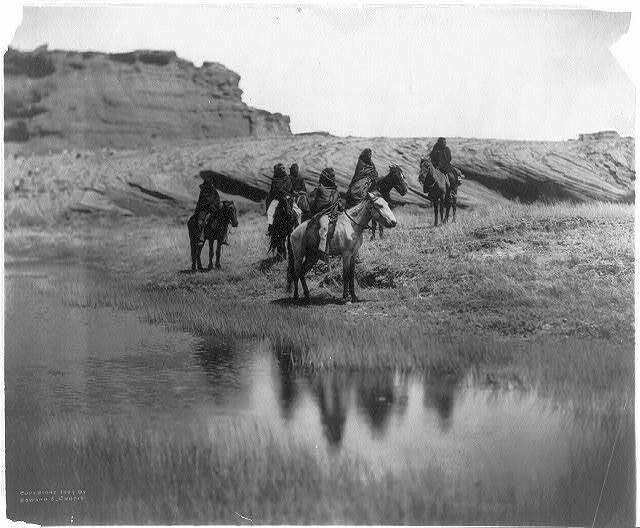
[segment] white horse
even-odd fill
[[[330,240],[329,249],[329,255],[342,255],[343,263],[343,299],[348,302],[349,295],[352,302],[358,302],[354,289],[354,273],[356,257],[363,240],[363,230],[367,228],[372,219],[384,227],[391,228],[396,226],[397,222],[387,202],[377,193],[368,193],[364,201],[344,211],[340,212],[337,218],[334,233]],[[294,299],[298,299],[298,280],[302,283],[304,298],[309,299],[309,291],[304,277],[319,259],[319,238],[318,229],[308,229],[310,222],[316,222],[312,219],[301,223],[290,235],[289,261],[287,277],[288,291],[294,282]]]

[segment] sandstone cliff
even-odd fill
[[[8,157],[5,161],[5,220],[8,225],[55,222],[78,214],[139,215],[160,214],[185,219],[197,199],[200,170],[209,169],[219,173],[218,187],[227,194],[258,202],[266,196],[275,163],[298,163],[308,185],[315,185],[322,169],[327,166],[335,167],[339,189],[345,191],[353,173],[358,155],[366,147],[373,148],[373,159],[382,175],[386,174],[390,163],[400,163],[411,188],[421,190],[417,180],[419,157],[428,153],[436,138],[340,138],[323,134],[261,139],[231,139],[117,151],[106,149],[91,152],[67,151],[46,156]],[[459,204],[463,207],[474,207],[511,199],[525,201],[568,199],[574,201],[631,201],[634,195],[634,139],[616,137],[587,137],[580,141],[548,142],[526,142],[454,138],[449,140],[455,162],[468,176],[459,191]],[[426,206],[425,201],[413,192],[401,197],[394,191],[391,196],[396,201]]]
[[[236,137],[256,137],[290,135],[289,117],[252,108],[242,102],[239,75],[218,63],[206,62],[200,67],[178,57],[174,52],[139,50],[128,53],[106,53],[47,50],[46,45],[28,53],[9,48],[4,61],[5,83],[5,137],[9,152],[26,153],[73,148],[83,149],[140,147],[172,140]]]

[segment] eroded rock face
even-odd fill
[[[108,53],[48,50],[43,46],[29,53],[11,49],[5,54],[5,131],[14,151],[26,153],[69,148],[92,149],[105,147],[126,148],[146,146],[167,140],[290,135],[289,116],[251,108],[242,102],[242,91],[239,87],[240,76],[219,63],[206,62],[200,67],[180,58],[172,51],[139,50],[126,53]]]

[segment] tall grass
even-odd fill
[[[311,273],[312,294],[321,296],[308,307],[285,302],[285,263],[272,264],[265,258],[267,244],[262,217],[249,213],[241,218],[241,227],[232,234],[222,259],[223,270],[204,274],[178,273],[189,265],[186,227],[150,219],[115,230],[102,228],[36,234],[25,229],[7,234],[7,249],[19,256],[45,254],[48,258],[75,253],[79,263],[104,272],[85,277],[72,274],[52,287],[62,292],[68,302],[85,306],[105,305],[140,311],[146,320],[197,333],[216,333],[244,338],[263,337],[291,345],[293,364],[303,367],[433,367],[453,370],[477,363],[507,364],[514,359],[521,337],[559,343],[565,338],[595,340],[593,349],[607,349],[605,356],[619,369],[632,355],[633,324],[633,206],[595,203],[591,204],[501,205],[476,211],[460,211],[457,223],[434,229],[426,211],[398,210],[399,227],[387,231],[384,240],[364,243],[357,271],[366,303],[342,307],[330,299],[340,296],[340,271],[328,275],[321,267]],[[563,353],[580,362],[578,351]]]
[[[145,428],[126,429],[103,422],[84,424],[59,422],[55,427],[45,425],[21,438],[12,434],[7,441],[13,457],[7,460],[8,490],[57,490],[63,487],[84,491],[84,501],[64,504],[21,504],[18,493],[8,496],[8,518],[48,523],[107,524],[116,523],[241,523],[250,521],[261,524],[332,523],[376,524],[391,523],[423,524],[436,523],[589,523],[601,484],[592,477],[603,473],[611,438],[584,439],[570,453],[566,477],[558,480],[546,476],[524,483],[507,476],[499,479],[465,470],[455,475],[444,473],[437,463],[418,470],[408,469],[398,472],[377,471],[363,461],[346,453],[328,454],[309,445],[274,437],[268,429],[234,419],[173,434]],[[627,471],[616,466],[598,520],[604,524],[616,517],[628,521],[632,514],[632,471]],[[621,439],[620,451],[629,454],[629,434]]]

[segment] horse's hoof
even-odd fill
[[[207,271],[211,271],[213,268],[212,264],[211,266],[210,264],[206,269]]]
[[[352,296],[351,298],[351,302],[354,303],[360,302],[359,301],[359,300],[356,296]]]
[[[218,263],[216,263],[215,267],[216,269],[220,269],[221,267],[222,266]]]

